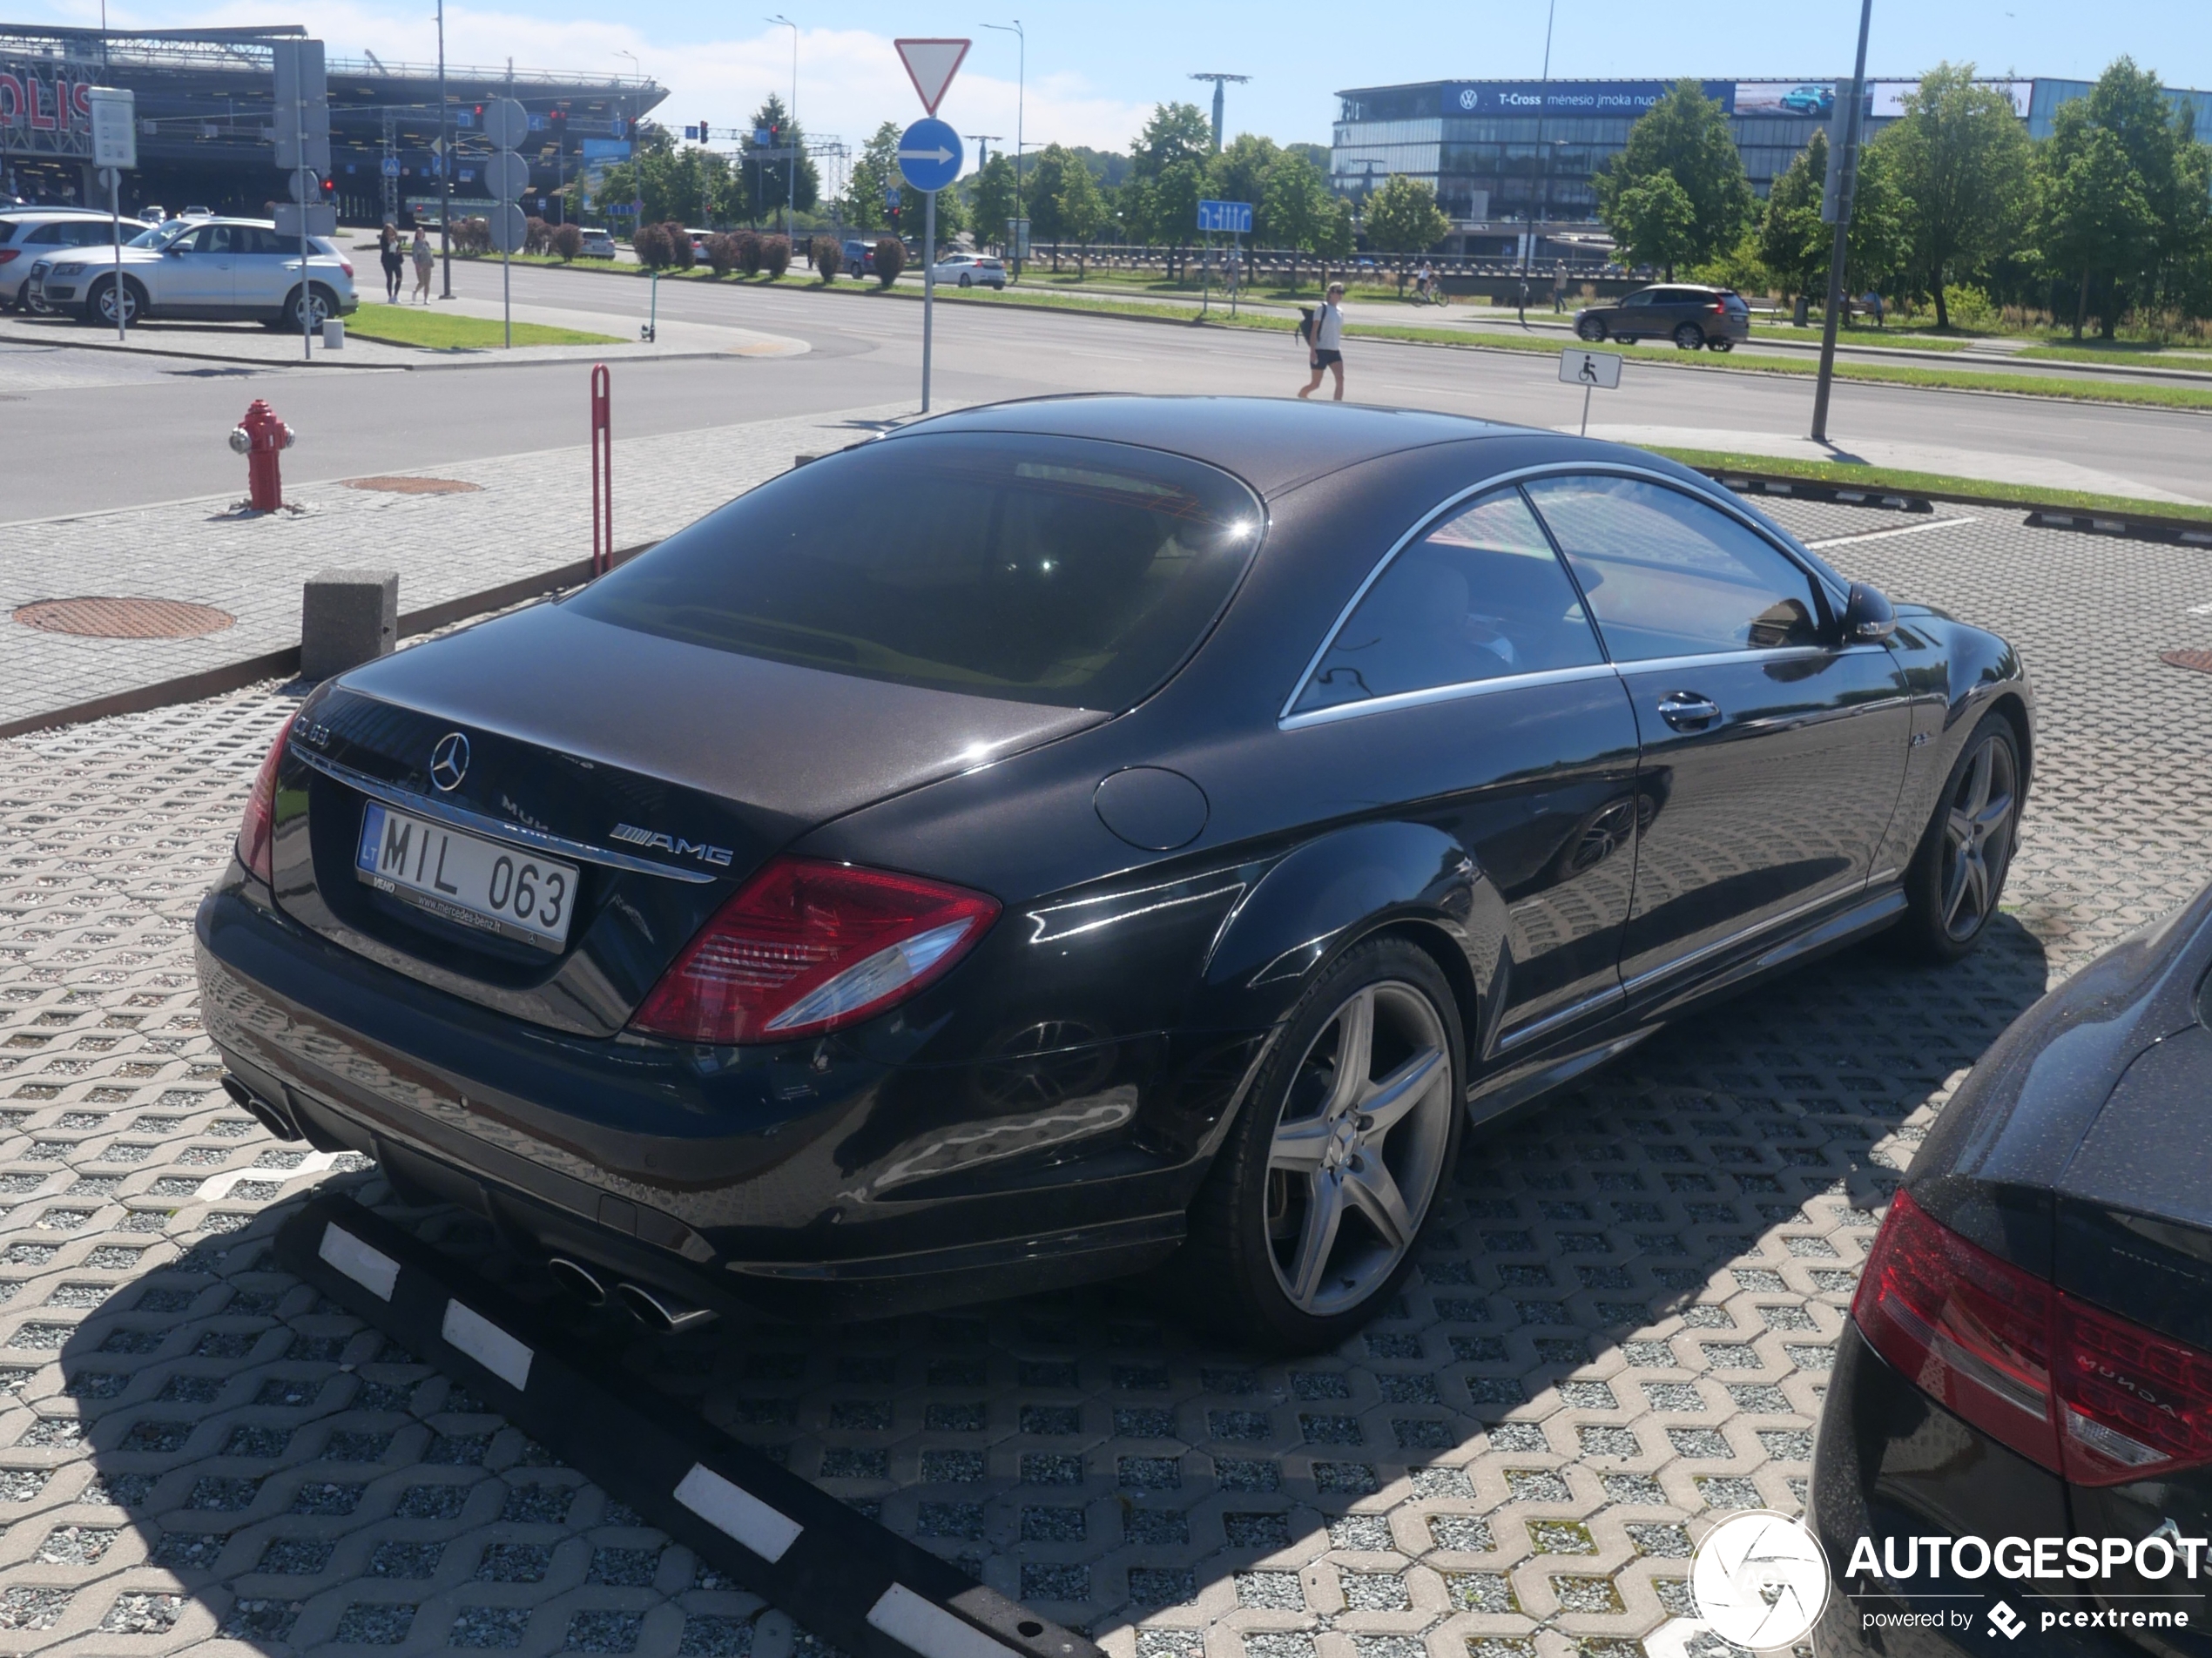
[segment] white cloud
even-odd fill
[[[751,36],[668,45],[616,17],[568,19],[447,4],[445,35],[448,64],[498,67],[516,53],[517,66],[583,75],[628,75],[635,64],[671,92],[655,117],[676,130],[704,117],[716,128],[741,127],[770,92],[792,98],[792,33],[769,25]],[[855,150],[886,119],[905,124],[924,113],[888,37],[862,30],[803,29],[799,43],[798,114],[811,135],[840,137]],[[1019,98],[1022,135],[1032,146],[1056,141],[1116,151],[1128,145],[1150,114],[1150,106],[1100,95],[1078,74],[1041,75]],[[354,0],[328,0],[316,8],[313,24],[334,57],[360,57],[365,46],[388,63],[435,63],[438,39],[429,5],[390,9]],[[988,36],[980,38],[938,111],[961,132],[1000,134],[995,151],[1015,144],[1019,89],[1014,77],[983,72],[978,63],[1011,57]],[[170,28],[258,24],[267,20],[266,0],[217,0],[217,4],[110,6],[111,20],[117,25]],[[97,17],[97,0],[52,0],[40,10],[74,23]]]

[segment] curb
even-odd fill
[[[280,1265],[472,1390],[518,1427],[707,1561],[857,1658],[1104,1658],[1097,1646],[1001,1594],[717,1428],[689,1407],[568,1338],[495,1286],[348,1197],[318,1196],[278,1230],[274,1253]]]
[[[1932,513],[1935,502],[2025,513],[2026,526],[2212,548],[2212,522],[2165,518],[2153,515],[2040,506],[2032,502],[1966,492],[1892,490],[1747,471],[1737,468],[1692,465],[1691,469],[1720,482],[1735,493],[1824,502],[1921,514]]]
[[[296,677],[300,665],[300,646],[293,645],[0,725],[0,739],[203,699],[270,679]],[[582,584],[591,579],[591,562],[587,558],[402,614],[398,620],[398,637],[411,638],[536,597]],[[615,563],[624,563],[658,543],[654,540],[617,550]]]
[[[59,338],[51,340],[33,339],[20,342],[132,356],[239,366],[270,371],[324,368],[372,372],[424,372],[496,367],[564,367],[587,360],[583,355],[570,359],[532,359],[522,361],[505,361],[496,355],[458,361],[383,363],[331,361],[327,353],[312,359],[288,361],[185,351],[153,346],[121,346],[100,340]],[[740,349],[658,353],[652,355],[615,361],[651,363],[698,361],[745,355]],[[604,352],[605,348],[574,347],[581,353]]]

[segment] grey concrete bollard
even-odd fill
[[[398,574],[391,570],[336,568],[322,570],[307,581],[303,590],[301,677],[318,681],[392,652],[396,644]]]

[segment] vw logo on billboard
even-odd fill
[[[431,780],[441,792],[449,792],[457,787],[464,778],[469,761],[469,745],[464,734],[455,731],[444,736],[434,748],[430,766]]]
[[[1471,111],[1478,107],[1480,95],[1474,89],[1470,88],[1462,90],[1459,96],[1459,103],[1462,109]]]

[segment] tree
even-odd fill
[[[895,121],[886,121],[866,140],[850,173],[846,193],[841,206],[842,216],[857,228],[873,231],[887,225],[887,195],[900,184],[895,152],[902,128]]]
[[[1380,250],[1405,255],[1430,249],[1450,232],[1450,221],[1438,207],[1433,189],[1426,183],[1403,174],[1393,174],[1368,199],[1364,224],[1370,245]],[[1402,294],[1404,273],[1401,267],[1399,282]]]
[[[1079,244],[1078,278],[1087,274],[1087,247],[1108,217],[1108,202],[1090,169],[1078,161],[1064,169],[1055,206],[1064,233]]]
[[[799,150],[796,199],[792,203],[797,212],[812,212],[818,204],[819,177],[814,163],[804,156],[804,133],[776,95],[771,92],[752,118],[747,130],[741,134],[740,160],[744,174],[745,199],[753,217],[779,215],[792,195],[791,160],[772,156],[754,159],[751,153],[758,148]],[[764,129],[772,134],[767,146],[755,145],[754,135]]]
[[[2079,104],[2060,108],[2061,125],[2044,154],[2042,208],[2037,229],[2042,253],[2055,271],[2080,273],[2080,286],[2072,334],[2080,340],[2093,281],[2101,276],[2118,285],[2153,257],[2161,231],[2156,212],[2117,133],[2083,119],[2073,123],[2080,131],[2067,132],[2064,117]],[[2111,337],[2116,307],[2107,307],[2101,318],[2101,333]]]
[[[1208,167],[1213,158],[1211,120],[1194,103],[1158,104],[1131,147],[1130,179],[1144,186],[1131,198],[1140,207],[1142,233],[1148,242],[1168,246],[1176,250],[1170,275],[1181,274],[1182,252],[1196,232],[1197,202],[1204,198]]]
[[[1697,82],[1685,79],[1673,87],[1631,126],[1625,146],[1595,177],[1599,217],[1622,247],[1663,246],[1672,256],[1662,260],[1644,253],[1634,255],[1638,262],[1673,265],[1710,259],[1734,246],[1755,212],[1755,200],[1720,104],[1704,97]],[[1653,182],[1662,177],[1673,183],[1671,192]]]
[[[1177,163],[1190,162],[1203,165],[1213,157],[1211,120],[1194,103],[1158,104],[1131,148],[1131,174],[1148,180],[1157,179]]]
[[[1327,254],[1335,239],[1338,205],[1321,174],[1304,158],[1285,154],[1269,174],[1263,205],[1269,240],[1291,251]],[[1295,259],[1291,274],[1291,287],[1298,286]]]
[[[1043,242],[1053,246],[1053,269],[1057,272],[1058,245],[1065,234],[1059,203],[1068,172],[1082,166],[1082,161],[1060,145],[1049,145],[1030,160],[1022,195],[1031,226],[1031,243]]]
[[[1824,290],[1832,259],[1833,226],[1821,220],[1829,148],[1825,132],[1817,132],[1773,186],[1756,241],[1757,259],[1787,293],[1801,296]],[[1862,155],[1846,247],[1845,286],[1852,293],[1879,287],[1905,266],[1910,256],[1909,212],[1888,157],[1871,145]]]
[[[1243,132],[1229,142],[1220,152],[1211,158],[1207,166],[1207,189],[1213,199],[1253,204],[1256,209],[1263,198],[1268,177],[1285,152],[1271,140],[1261,136]],[[1263,233],[1256,222],[1255,233]]]
[[[1007,234],[1007,223],[1016,216],[1015,172],[1009,157],[1001,152],[991,157],[970,180],[969,207],[979,240],[998,241]]]
[[[642,201],[644,222],[660,220],[704,226],[725,214],[731,200],[732,180],[726,158],[698,147],[647,146],[640,149],[630,160],[610,166],[597,193],[604,199],[623,203]]]
[[[1934,295],[1938,327],[1951,326],[1945,291],[1947,283],[1966,281],[2020,246],[2033,213],[2033,146],[2006,92],[1974,83],[1975,65],[1944,64],[1925,75],[1916,91],[1905,96],[1905,115],[1865,149],[1868,161],[1878,156],[1893,178],[1901,202],[1911,271]]]

